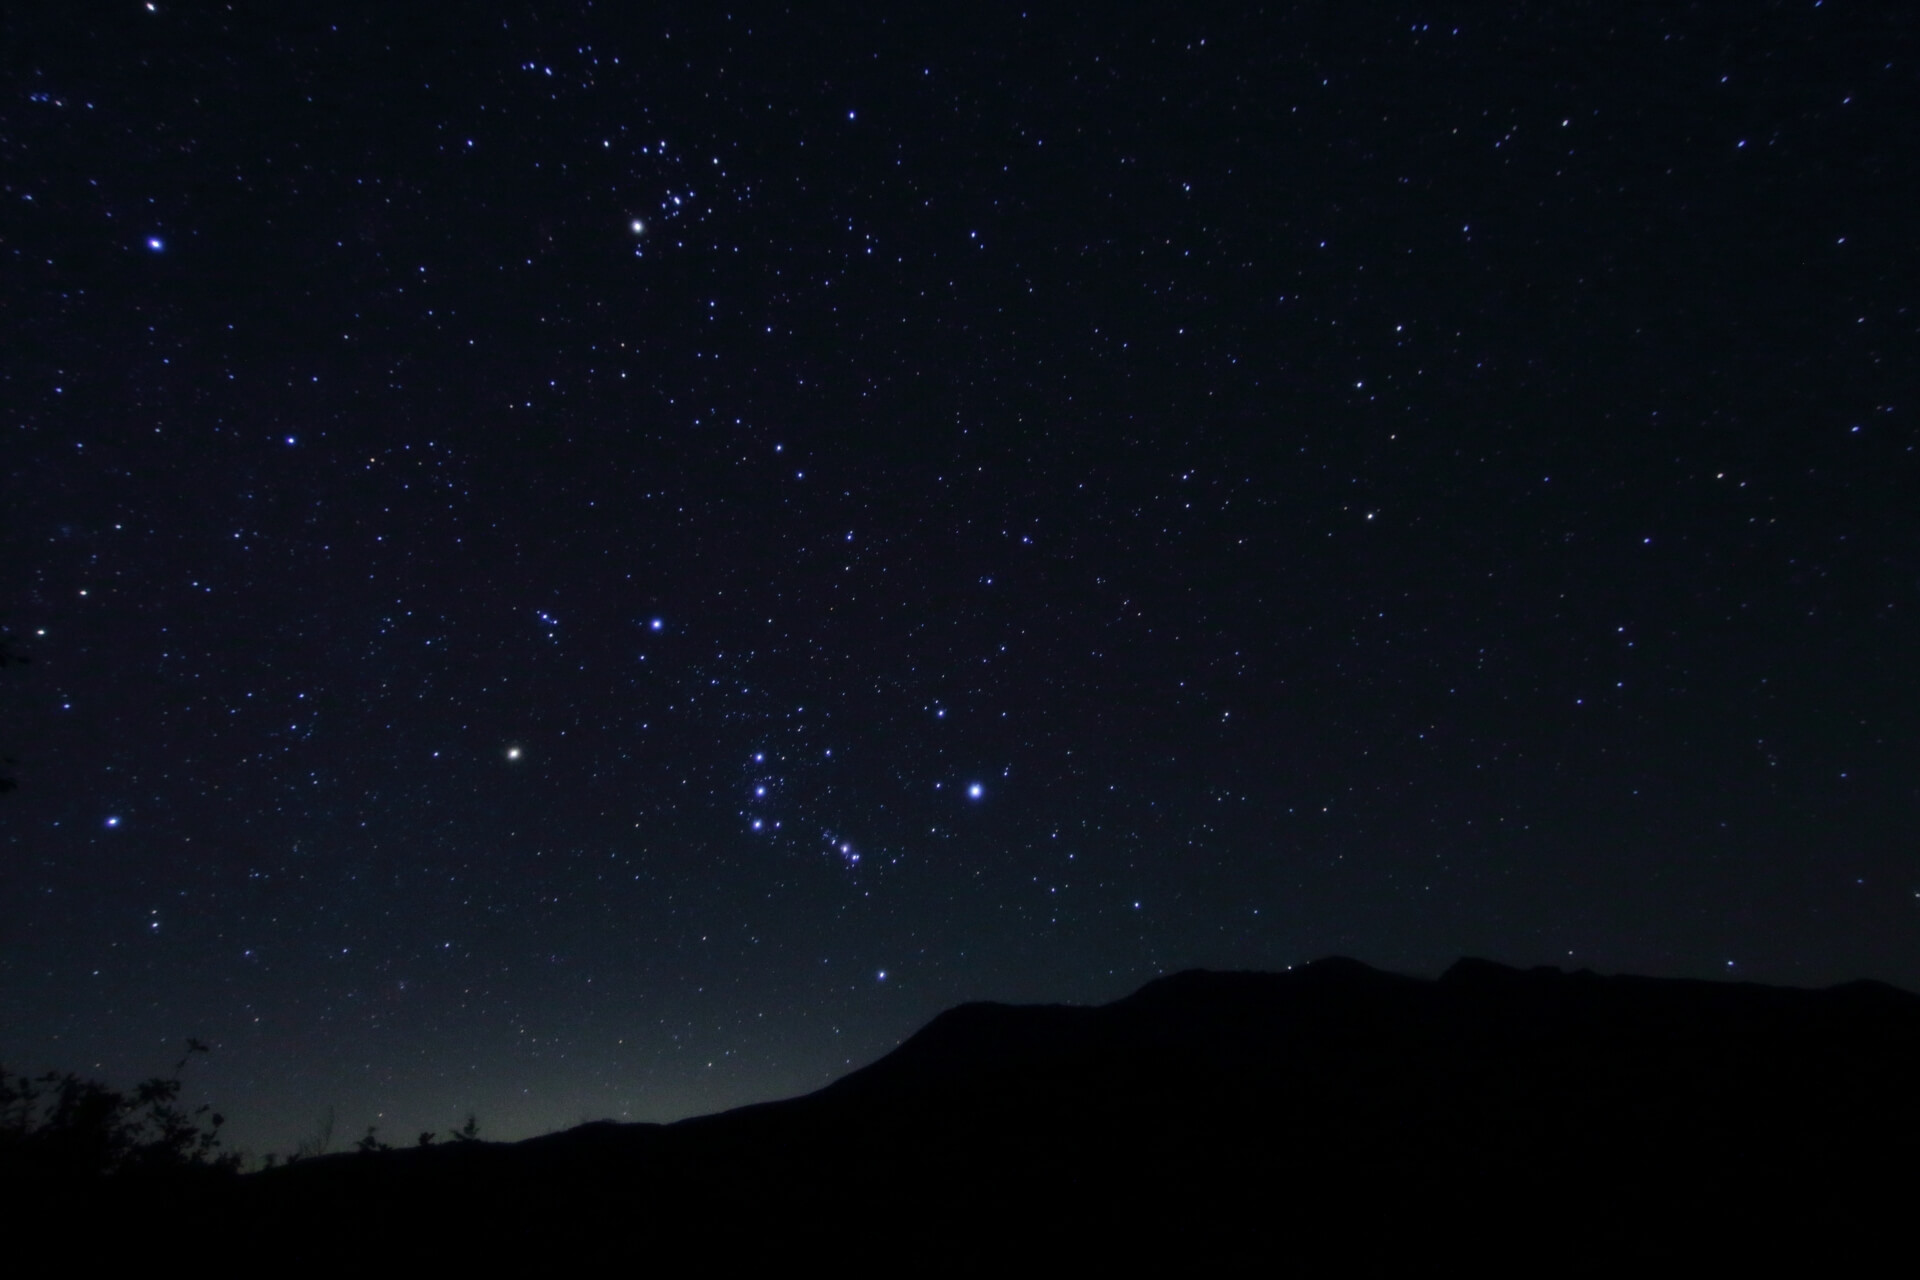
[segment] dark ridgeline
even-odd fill
[[[481,1143],[325,1157],[230,1183],[225,1194],[164,1209],[171,1221],[147,1242],[183,1232],[261,1260],[438,1258],[531,1250],[555,1263],[641,1263],[821,1250],[916,1267],[956,1257],[1018,1261],[1037,1248],[1070,1260],[1118,1262],[1159,1253],[1320,1262],[1509,1258],[1553,1267],[1691,1251],[1765,1258],[1800,1249],[1845,1250],[1902,1233],[1913,1211],[1920,1118],[1920,997],[1873,981],[1816,991],[1511,968],[1465,959],[1433,983],[1333,958],[1283,973],[1179,973],[1105,1007],[966,1005],[943,1014],[888,1056],[812,1095],[662,1126],[600,1123],[512,1145]]]

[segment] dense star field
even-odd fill
[[[964,999],[1102,1001],[1185,966],[1276,968],[1332,952],[1429,975],[1457,957],[1811,984],[1868,976],[1920,987],[1920,431],[1916,431],[1916,16],[1909,5],[1743,2],[1699,5],[1281,5],[1232,21],[1180,11],[738,9],[571,4],[34,7],[0,16],[0,620],[33,662],[0,672],[0,746],[20,787],[0,800],[0,1063],[130,1080],[168,1069],[189,1034],[214,1047],[189,1078],[248,1150],[288,1150],[334,1109],[337,1140],[457,1125],[512,1138],[596,1116],[660,1120],[817,1087]]]

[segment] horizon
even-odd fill
[[[743,1098],[692,1110],[642,1115],[581,1113],[563,1122],[535,1119],[501,1129],[485,1121],[477,1109],[464,1110],[457,1119],[426,1128],[381,1114],[364,1124],[339,1115],[332,1103],[321,1107],[309,1123],[289,1128],[283,1118],[270,1124],[228,1114],[222,1148],[244,1157],[243,1172],[258,1171],[268,1156],[284,1163],[289,1154],[313,1147],[324,1129],[328,1139],[314,1154],[348,1154],[372,1125],[379,1139],[397,1149],[416,1147],[419,1133],[433,1132],[436,1146],[450,1141],[461,1119],[471,1115],[479,1125],[479,1141],[511,1144],[598,1123],[670,1125],[684,1120],[806,1096],[883,1059],[945,1012],[969,1005],[1036,1008],[1095,1008],[1123,1001],[1159,981],[1189,975],[1279,974],[1332,961],[1351,961],[1375,972],[1436,984],[1462,962],[1488,963],[1520,973],[1550,970],[1567,976],[1630,977],[1813,991],[1829,990],[1855,981],[1872,981],[1913,996],[1920,993],[1870,976],[1817,984],[1771,982],[1725,973],[1697,975],[1657,975],[1548,964],[1521,967],[1483,956],[1462,955],[1434,972],[1412,972],[1380,966],[1349,955],[1333,954],[1270,969],[1182,969],[1157,974],[1112,999],[1082,1002],[969,1000],[949,1005],[865,1059],[853,1060],[824,1079],[783,1092]],[[191,1101],[209,1103],[217,1109],[225,1105],[219,1097],[193,1097],[194,1066],[204,1070],[215,1060],[207,1056],[185,1062],[189,1070],[173,1073],[187,1084]],[[234,1141],[234,1136],[266,1132],[294,1133],[298,1136],[265,1147]],[[110,1087],[129,1088],[135,1080],[105,1081]],[[18,1067],[0,1060],[0,1066],[18,1073]]]

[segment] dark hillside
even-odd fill
[[[1912,1201],[1920,1123],[1920,997],[1872,982],[1815,991],[1513,969],[1467,959],[1431,983],[1332,959],[1280,974],[1184,972],[1101,1008],[966,1005],[943,1014],[890,1055],[812,1095],[665,1126],[596,1124],[530,1141],[330,1157],[248,1179],[193,1211],[215,1215],[208,1228],[285,1257],[292,1240],[313,1251],[440,1258],[466,1247],[616,1258],[642,1247],[663,1258],[822,1248],[887,1256],[995,1254],[1019,1244],[1118,1259],[1145,1251],[1404,1260],[1464,1250],[1592,1262],[1686,1249],[1762,1254],[1857,1245],[1900,1224]]]

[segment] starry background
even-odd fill
[[[1920,454],[1916,454],[1916,16],[1909,5],[1283,4],[1233,21],[1131,9],[775,10],[561,4],[19,7],[0,19],[1,619],[34,661],[0,674],[0,743],[21,786],[0,801],[0,1061],[131,1080],[168,1069],[188,1034],[214,1045],[191,1077],[248,1150],[287,1150],[334,1107],[339,1140],[459,1124],[512,1138],[599,1116],[660,1120],[818,1087],[963,999],[1104,1001],[1182,966],[1274,967],[1334,952],[1425,974],[1459,957],[1813,984],[1869,975],[1920,988]]]

